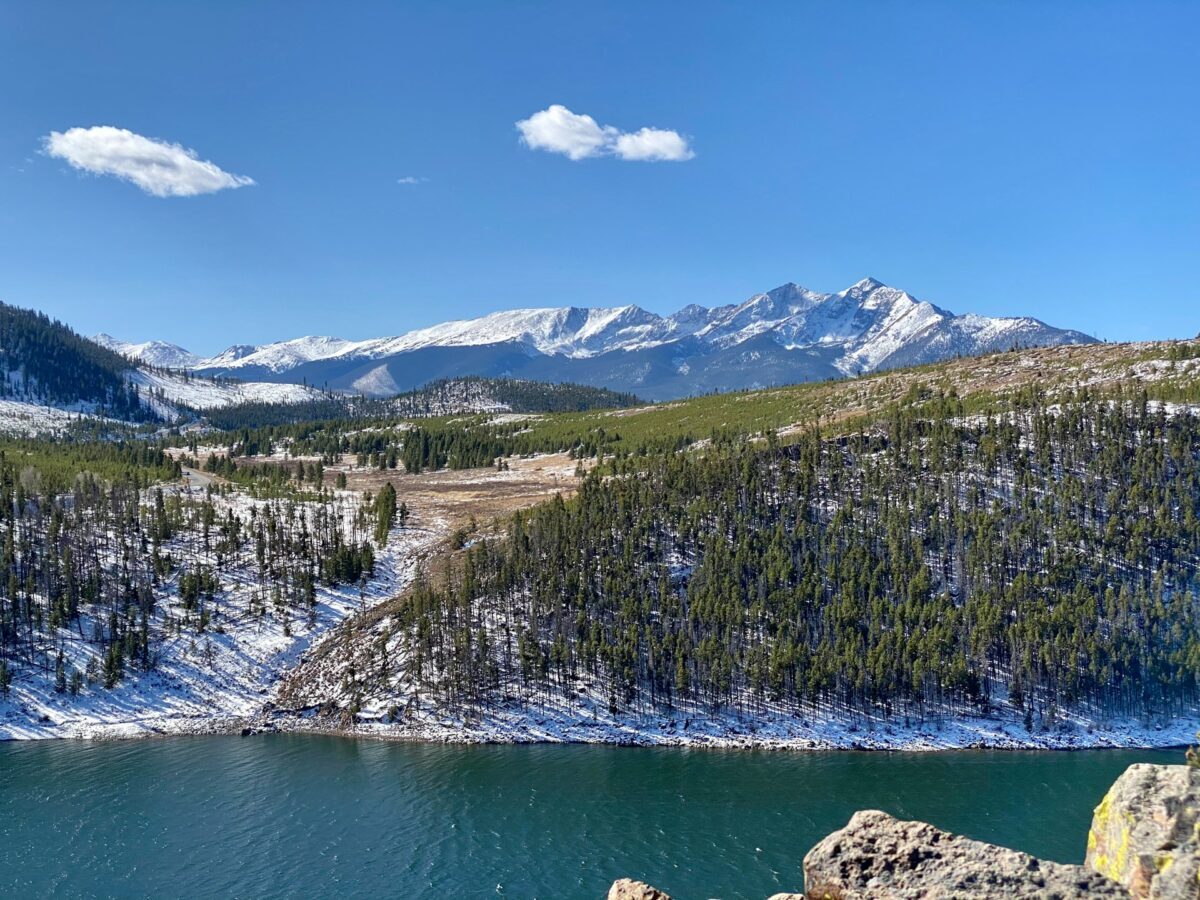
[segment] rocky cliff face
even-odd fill
[[[1083,867],[1044,861],[1024,853],[951,834],[921,822],[902,821],[878,810],[858,811],[846,826],[818,843],[804,858],[805,894],[777,894],[769,900],[923,900],[930,898],[973,900],[1028,897],[1068,900],[1111,897],[1163,900],[1200,899],[1200,768],[1140,764],[1129,767],[1097,807],[1087,841],[1087,856]],[[614,884],[608,900],[670,900],[664,893],[642,883],[623,880]]]

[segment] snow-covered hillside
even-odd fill
[[[165,548],[169,557],[190,559],[216,573],[219,585],[210,603],[211,624],[196,631],[197,610],[183,596],[186,567],[152,585],[142,582],[137,589],[155,594],[154,613],[143,627],[154,645],[154,665],[148,672],[130,663],[122,679],[106,687],[102,675],[104,656],[93,636],[104,630],[104,619],[83,614],[76,631],[70,629],[56,646],[64,671],[82,675],[70,691],[56,687],[52,653],[50,670],[17,665],[11,690],[0,696],[0,740],[70,737],[109,738],[215,729],[227,721],[256,714],[269,699],[281,676],[321,638],[346,619],[396,594],[415,577],[419,564],[445,529],[440,521],[421,521],[393,530],[385,546],[377,547],[373,573],[359,584],[317,585],[309,614],[272,600],[265,575],[250,551],[223,558],[220,551],[198,551],[202,544],[193,530],[182,531]],[[328,503],[253,500],[241,492],[212,498],[223,522],[236,520],[247,533],[270,508],[287,510],[288,522],[330,515],[350,538],[362,496],[345,490]],[[200,487],[166,486],[167,503],[177,498],[186,511],[206,501],[207,493]],[[145,503],[152,504],[154,491],[147,491]],[[115,550],[110,565],[118,565]]]
[[[90,410],[80,409],[71,410],[18,400],[0,399],[0,434],[15,436],[62,435],[74,424],[84,419],[98,420],[102,419]]]
[[[131,369],[126,379],[136,387],[142,404],[158,418],[167,422],[175,422],[195,417],[193,411],[211,410],[248,402],[289,404],[324,398],[324,394],[306,386],[284,383],[246,382],[225,381],[158,370]],[[36,399],[0,399],[0,434],[20,436],[62,435],[74,424],[86,420],[117,425],[126,424],[119,419],[106,415],[94,403],[50,404]]]
[[[102,336],[111,345],[136,358],[182,366],[203,373],[276,381],[301,381],[381,397],[414,387],[434,377],[509,376],[555,381],[564,380],[665,396],[848,375],[1021,346],[1089,343],[1094,339],[1080,332],[1057,329],[1035,319],[957,315],[868,277],[840,292],[827,294],[788,284],[738,303],[709,309],[693,304],[665,317],[633,305],[604,308],[555,307],[504,310],[473,319],[452,321],[397,336],[353,341],[330,337],[306,337],[258,346],[236,346],[203,360],[177,347],[156,342],[127,344]],[[709,378],[702,384],[693,375],[701,369]]]
[[[220,408],[244,402],[293,403],[319,399],[325,395],[315,389],[296,384],[223,381],[203,377],[139,369],[130,373],[129,378],[139,388],[143,401],[151,405],[158,414],[170,419],[180,414],[179,405],[198,410]]]

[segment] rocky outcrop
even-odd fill
[[[821,840],[804,858],[805,893],[775,895],[769,900],[996,900],[1012,898],[1053,898],[1071,900],[1090,898],[1135,898],[1143,900],[1200,900],[1200,768],[1138,764],[1130,767],[1115,783],[1095,811],[1083,867],[1044,861],[1027,854],[949,833],[922,822],[899,820],[877,809],[857,812],[845,827]],[[622,879],[611,888],[608,900],[669,900],[667,895],[642,883]]]
[[[614,882],[607,895],[607,900],[671,900],[668,894],[640,881],[636,881],[625,878]]]
[[[902,900],[925,898],[951,898],[1052,897],[1057,898],[1128,897],[1127,893],[1113,881],[1083,867],[1043,861],[1027,854],[948,833],[923,822],[898,820],[879,810],[858,811],[846,826],[818,843],[803,859],[807,897],[852,900],[887,897]]]
[[[1087,841],[1086,866],[1124,885],[1134,898],[1200,898],[1200,769],[1187,766],[1162,766],[1135,763],[1118,779],[1096,809]]]

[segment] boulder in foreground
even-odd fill
[[[861,900],[884,897],[908,900],[931,898],[960,898],[966,900],[1007,897],[1051,897],[1063,900],[1130,896],[1119,884],[1085,867],[1042,861],[1028,854],[955,835],[921,822],[899,820],[877,809],[857,812],[846,826],[822,840],[804,858],[806,897],[836,900]]]
[[[608,900],[671,900],[669,895],[645,883],[626,878],[622,878],[613,883],[607,895]]]
[[[1171,766],[1136,764],[1127,769],[1096,808],[1088,837],[1086,866],[1122,884],[1134,898],[1200,898],[1200,769],[1182,765]]]
[[[1127,769],[1096,808],[1087,841],[1087,857],[1083,867],[1044,861],[1028,854],[951,834],[923,822],[899,820],[879,810],[859,811],[844,828],[823,839],[804,857],[805,894],[777,894],[770,900],[995,900],[1026,897],[1065,900],[1089,898],[1135,898],[1139,900],[1200,900],[1200,767],[1136,764]],[[643,883],[624,879],[612,885],[608,900],[670,900],[666,894]]]

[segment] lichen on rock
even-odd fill
[[[1096,808],[1087,841],[1086,866],[1122,884],[1134,898],[1200,898],[1200,769],[1184,765],[1170,766],[1134,764],[1119,778]]]

